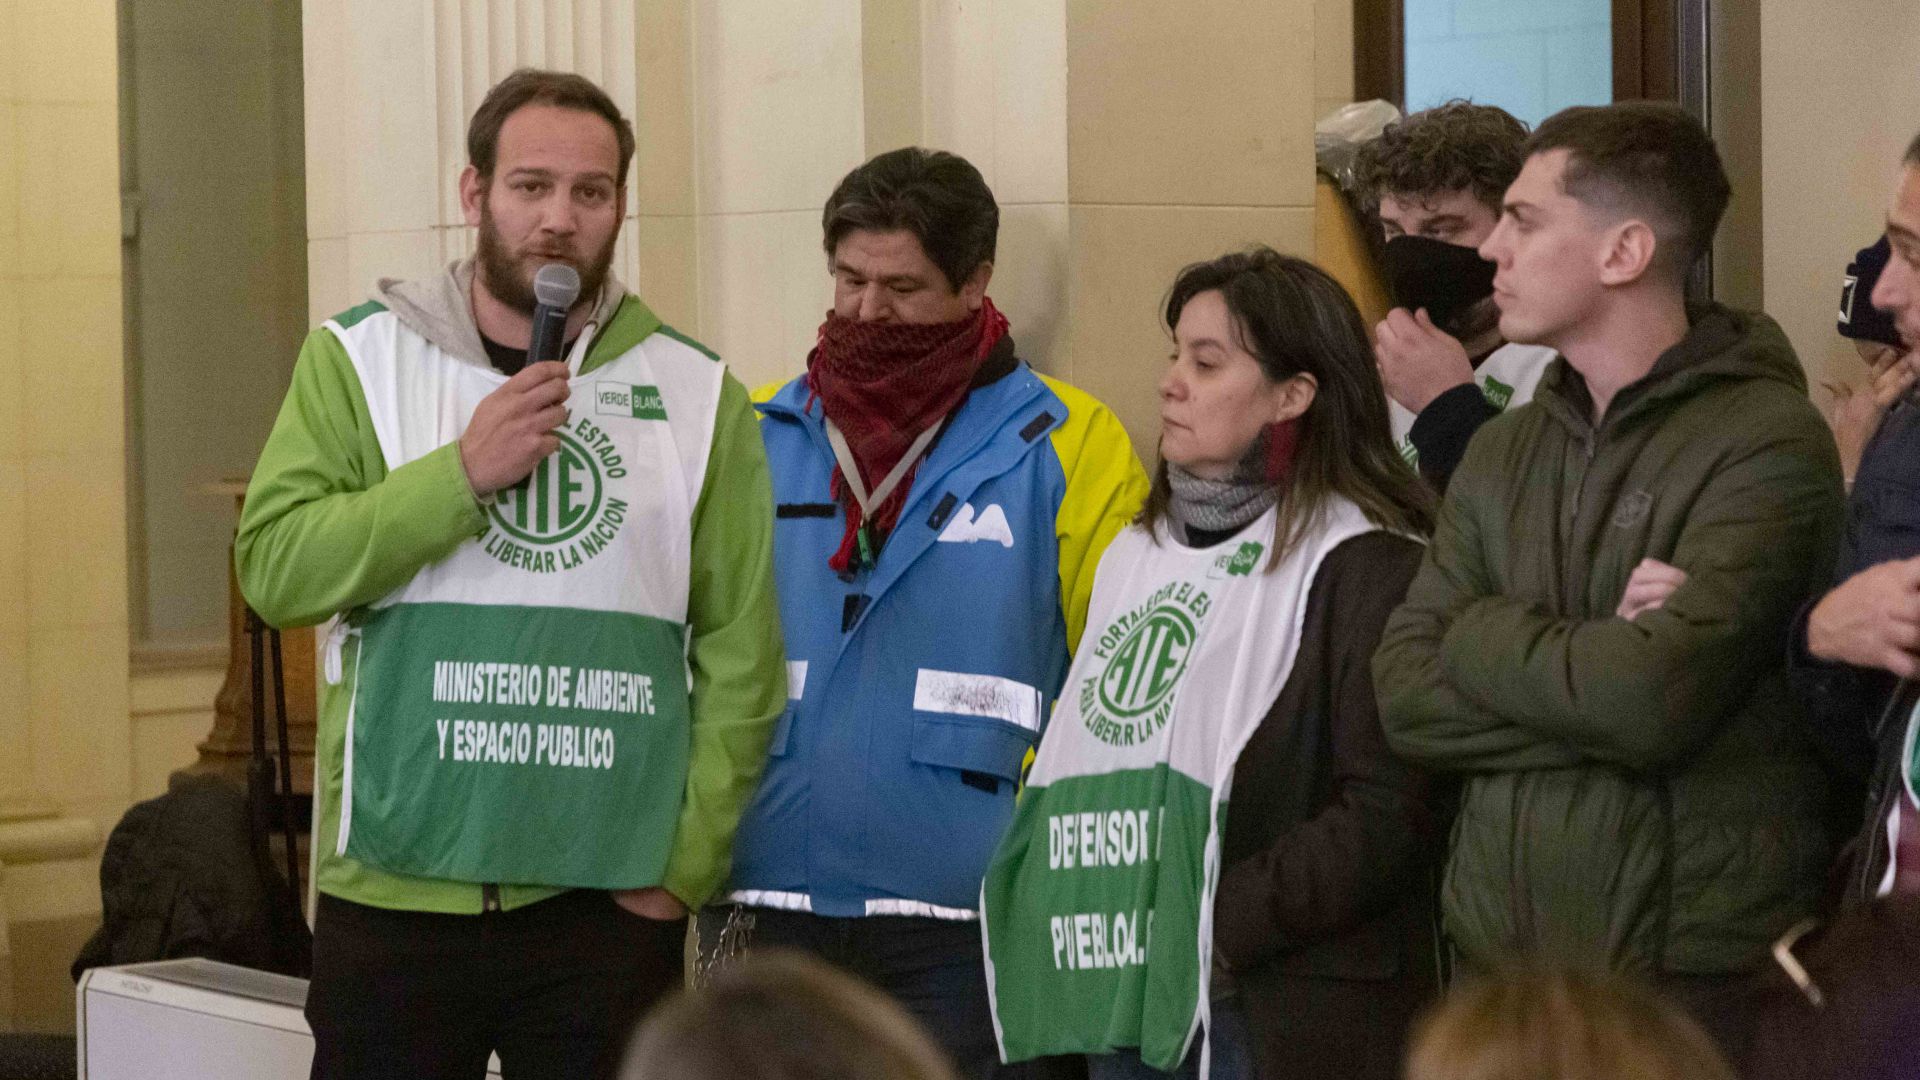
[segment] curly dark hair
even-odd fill
[[[1528,130],[1525,124],[1501,108],[1458,99],[1412,114],[1386,128],[1381,135],[1361,148],[1356,170],[1369,203],[1376,207],[1383,194],[1421,198],[1468,189],[1479,202],[1498,212],[1504,194],[1521,170]]]

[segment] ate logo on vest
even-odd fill
[[[628,475],[611,436],[583,417],[565,429],[555,430],[560,446],[518,484],[501,491],[488,513],[488,527],[481,539],[484,551],[506,565],[538,573],[549,573],[577,567],[600,553],[611,542],[627,515],[628,504],[611,493],[607,482]]]
[[[1100,636],[1093,652],[1099,664],[1080,686],[1081,721],[1095,737],[1112,746],[1132,746],[1145,742],[1164,726],[1172,710],[1178,688],[1210,604],[1209,593],[1189,582],[1174,582],[1161,587],[1146,602],[1114,619]]]

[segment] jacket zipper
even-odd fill
[[[1597,445],[1598,433],[1597,429],[1588,432],[1583,438],[1583,469],[1575,491],[1576,516],[1584,500],[1584,490],[1597,454]]]
[[[1564,527],[1564,534],[1569,545],[1574,538],[1580,514],[1584,506],[1584,493],[1597,453],[1598,431],[1590,429],[1580,436],[1582,453],[1581,470],[1572,495],[1571,505]]]
[[[1509,801],[1510,822],[1514,823],[1511,833],[1512,852],[1511,857],[1515,879],[1510,895],[1511,919],[1519,936],[1521,949],[1529,951],[1539,949],[1538,932],[1529,868],[1531,861],[1528,840],[1519,824],[1527,820],[1526,813],[1530,808],[1531,787],[1520,778],[1525,774],[1515,774]]]
[[[1673,894],[1677,853],[1674,831],[1675,825],[1671,784],[1666,775],[1656,777],[1663,850],[1659,896],[1660,911],[1657,926],[1658,939],[1654,944],[1654,955],[1662,966],[1668,963],[1668,946],[1671,939],[1671,923],[1674,909]]]
[[[495,883],[482,884],[483,913],[499,913],[502,909],[499,885]]]
[[[1887,786],[1883,781],[1881,785],[1886,792],[1872,805],[1870,827],[1866,830],[1869,842],[1860,859],[1861,870],[1857,896],[1863,902],[1869,902],[1876,898],[1879,891],[1879,882],[1874,872],[1877,866],[1881,871],[1879,878],[1886,876],[1883,861],[1893,856],[1887,841],[1887,822],[1897,806],[1897,799],[1901,791],[1899,785]]]

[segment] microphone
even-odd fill
[[[532,317],[532,331],[527,357],[528,364],[561,359],[567,314],[577,298],[581,287],[579,275],[571,266],[558,262],[542,265],[534,276],[533,291],[537,302]]]

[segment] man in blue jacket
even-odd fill
[[[803,373],[759,405],[776,500],[775,567],[789,658],[789,707],[777,726],[766,774],[738,832],[729,898],[736,907],[710,916],[702,947],[789,946],[822,955],[883,987],[925,1023],[968,1075],[990,1075],[996,1059],[976,911],[983,871],[1011,816],[1015,794],[1078,641],[1100,552],[1145,499],[1146,477],[1117,418],[1091,396],[1038,374],[1019,358],[1006,321],[989,300],[999,209],[978,170],[954,154],[908,147],[878,156],[847,174],[827,202],[822,224],[835,298]]]

